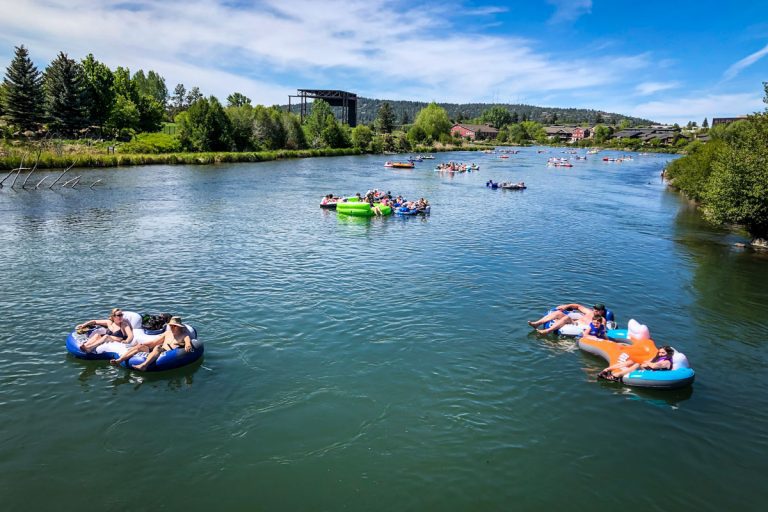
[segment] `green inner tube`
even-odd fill
[[[337,203],[337,213],[351,216],[370,217],[374,216],[376,214],[368,203]],[[391,206],[383,205],[379,203],[375,203],[380,209],[382,215],[390,215],[392,212]]]

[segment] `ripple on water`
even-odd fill
[[[452,176],[432,172],[430,163],[399,174],[381,168],[381,157],[365,156],[208,167],[163,167],[82,171],[106,184],[92,193],[12,194],[0,190],[0,256],[7,266],[0,292],[0,402],[11,421],[1,425],[0,466],[7,477],[0,488],[9,508],[51,508],[54,499],[82,505],[73,489],[92,488],[87,477],[110,468],[114,477],[148,489],[163,474],[167,498],[199,508],[220,505],[223,495],[236,507],[258,501],[268,509],[501,509],[513,501],[521,509],[657,506],[628,490],[657,486],[657,475],[629,462],[617,465],[617,454],[653,453],[662,445],[678,489],[700,489],[667,497],[671,506],[717,509],[760,499],[753,476],[765,473],[767,392],[759,374],[768,362],[762,350],[767,275],[751,254],[734,251],[679,200],[655,184],[666,157],[645,157],[614,167],[592,159],[565,171],[545,167],[546,155],[524,147],[507,162],[480,154],[442,154],[438,160],[478,160],[483,171]],[[694,389],[663,393],[628,389],[594,379],[604,361],[579,351],[574,341],[534,337],[526,323],[554,305],[568,301],[609,304],[623,326],[630,317],[648,324],[655,339],[684,350],[698,371]],[[114,306],[145,312],[170,311],[195,326],[207,345],[203,364],[162,375],[142,374],[65,356],[64,339],[76,322],[103,316]],[[323,193],[351,194],[374,187],[430,200],[434,212],[428,218],[349,219],[316,207]],[[90,507],[125,509],[130,500],[97,488],[88,495]],[[530,188],[522,193],[487,190],[485,181],[524,180]],[[552,481],[567,492],[551,493]]]

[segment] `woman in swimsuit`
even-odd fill
[[[95,348],[104,343],[114,341],[118,341],[129,345],[133,340],[134,334],[130,323],[123,319],[123,311],[119,308],[113,308],[108,319],[104,320],[91,320],[83,323],[76,326],[76,331],[80,332],[88,327],[99,326],[104,328],[92,334],[88,340],[80,345],[80,350],[87,353],[92,352]]]
[[[140,371],[145,371],[149,365],[153,363],[164,352],[178,348],[183,348],[185,352],[191,352],[193,349],[188,331],[182,322],[180,317],[174,315],[168,323],[168,329],[154,340],[154,347],[149,354],[143,363],[133,368]],[[114,361],[118,364],[130,357],[127,353],[119,359]],[[140,351],[149,351],[147,346],[147,350],[140,348],[134,352],[134,354]]]
[[[598,374],[598,378],[603,378],[607,380],[621,382],[622,377],[629,374],[638,369],[659,371],[660,370],[671,370],[673,365],[672,358],[674,354],[674,349],[669,346],[664,346],[657,350],[656,356],[648,362],[642,363],[637,363],[630,358],[606,368]],[[615,373],[613,373],[617,370],[621,370]]]

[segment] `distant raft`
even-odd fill
[[[127,344],[119,342],[110,342],[99,345],[93,352],[87,353],[79,348],[93,332],[100,328],[93,329],[81,335],[74,331],[67,336],[66,343],[66,350],[76,358],[88,360],[105,360],[118,359],[131,347],[153,338],[165,330],[151,331],[142,328],[142,317],[137,313],[129,311],[123,311],[123,318],[130,323],[134,333],[133,343]],[[148,367],[146,371],[165,371],[189,365],[202,358],[204,351],[204,344],[199,340],[195,328],[188,324],[184,324],[187,329],[191,339],[193,348],[193,352],[186,352],[182,347],[162,353],[155,362]],[[130,368],[140,364],[145,360],[147,353],[138,353],[122,365],[125,367]]]

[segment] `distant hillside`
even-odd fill
[[[462,121],[478,117],[486,110],[494,106],[506,107],[512,113],[516,112],[520,121],[524,118],[546,124],[577,124],[586,123],[594,126],[602,117],[602,123],[619,125],[623,119],[627,119],[631,126],[639,126],[657,124],[650,120],[589,109],[542,107],[520,104],[494,104],[474,103],[466,104],[438,103],[441,107],[445,108],[450,118],[454,121]],[[373,99],[358,97],[357,120],[358,124],[373,124],[382,102],[389,102],[395,114],[396,123],[400,124],[403,119],[403,113],[407,113],[407,121],[412,123],[420,110],[427,106],[427,102],[384,100]]]

